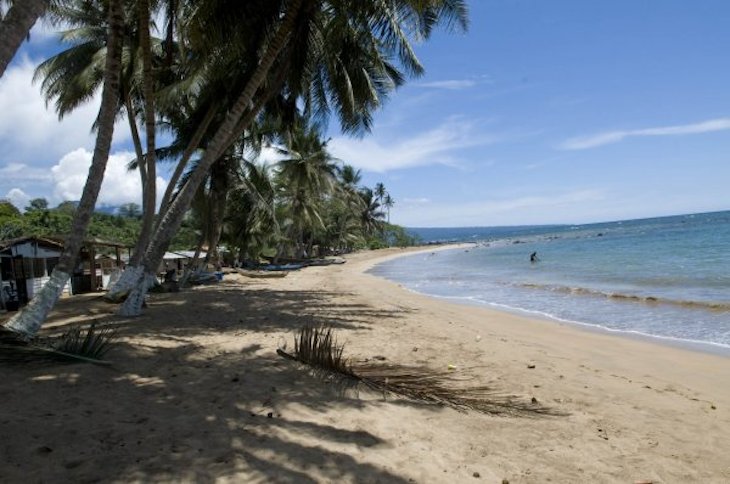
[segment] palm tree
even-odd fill
[[[260,165],[249,162],[244,162],[244,176],[232,191],[229,197],[225,225],[226,229],[224,236],[230,248],[237,248],[237,260],[257,260],[265,248],[275,246],[279,241],[279,232],[274,208],[275,186],[268,166],[264,164]]]
[[[109,27],[101,104],[97,121],[98,127],[96,142],[89,174],[83,190],[80,202],[74,214],[71,231],[65,240],[63,252],[49,280],[26,307],[7,322],[5,327],[28,339],[37,333],[50,310],[58,299],[74,268],[102,183],[113,135],[115,117],[119,102],[120,72],[124,21],[122,0],[110,0],[108,10],[108,23]]]
[[[119,110],[125,109],[131,132],[136,155],[135,166],[139,169],[143,190],[143,217],[142,230],[130,264],[136,266],[151,234],[156,202],[156,185],[154,81],[152,69],[152,40],[150,36],[150,17],[149,0],[136,0],[137,9],[128,9],[129,16],[125,21],[124,41],[122,58],[121,91]],[[106,37],[107,20],[102,2],[66,2],[50,11],[55,19],[73,27],[62,33],[62,40],[73,43],[71,47],[49,58],[36,69],[34,79],[43,79],[41,86],[47,101],[54,99],[57,112],[62,117],[93,97],[103,80],[103,68],[107,52]],[[144,119],[147,150],[143,149],[136,122],[138,113],[142,113]],[[159,50],[160,42],[155,39],[155,48]],[[134,15],[138,21],[135,29]]]
[[[13,1],[5,16],[0,16],[0,51],[0,78],[3,75],[7,67],[24,40],[28,37],[31,29],[38,19],[44,14],[50,3],[50,0],[24,0],[20,1]]]
[[[389,193],[386,193],[386,194],[383,200],[382,205],[386,208],[387,212],[387,223],[390,224],[390,209],[394,206],[395,202]]]
[[[347,163],[337,170],[339,177],[335,194],[329,202],[325,211],[326,217],[325,223],[326,229],[323,239],[319,246],[332,248],[338,251],[349,251],[355,242],[362,238],[362,229],[360,223],[360,214],[365,205],[360,194],[361,189],[358,185],[361,180],[361,172]]]
[[[225,117],[208,144],[199,166],[160,219],[157,229],[143,262],[148,275],[139,279],[137,286],[120,311],[124,314],[138,314],[147,288],[145,280],[150,280],[172,237],[179,227],[195,192],[212,164],[250,124],[266,100],[266,96],[258,97],[259,89],[267,78],[272,82],[266,93],[285,84],[292,95],[303,98],[307,109],[314,117],[325,118],[334,107],[344,131],[355,132],[369,129],[372,121],[372,110],[380,105],[381,98],[403,81],[403,76],[388,59],[396,57],[409,74],[417,75],[423,70],[410,46],[408,32],[414,32],[415,37],[426,38],[438,23],[466,25],[466,8],[463,0],[402,0],[387,2],[373,0],[345,1],[334,4],[301,0],[290,0],[286,2],[265,2],[267,15],[260,24],[266,31],[254,48],[245,49],[246,53],[261,52],[254,62],[249,63],[249,74],[240,94],[233,94]],[[288,76],[277,87],[278,73],[284,73]],[[218,45],[217,53],[223,51],[230,45],[223,42]]]
[[[382,224],[384,216],[384,213],[380,210],[381,206],[374,194],[374,190],[367,188],[363,188],[360,193],[363,203],[363,208],[360,214],[360,221],[365,237],[371,237],[376,233],[382,229]]]
[[[374,194],[378,202],[382,203],[387,193],[383,183],[379,182],[375,184],[374,193]]]
[[[149,0],[137,0],[139,42],[142,60],[142,95],[144,107],[144,119],[146,139],[146,152],[144,158],[138,158],[143,189],[143,212],[144,216],[141,231],[133,259],[129,264],[138,265],[142,257],[142,252],[151,238],[154,220],[156,198],[156,130],[155,97],[154,87],[155,81],[152,66],[152,48],[150,32],[151,13]]]
[[[331,194],[334,188],[336,167],[335,160],[327,150],[327,142],[322,140],[318,131],[314,128],[297,128],[288,137],[287,147],[277,150],[288,158],[279,161],[277,179],[281,201],[288,209],[290,225],[290,239],[295,247],[295,257],[302,257],[306,247],[305,232],[324,227],[321,212],[322,203],[325,197]]]
[[[218,246],[223,229],[227,200],[232,187],[236,185],[241,178],[240,161],[232,152],[228,152],[213,165],[210,170],[208,195],[209,199],[207,220],[209,227],[207,240],[208,248],[204,262],[206,266],[214,257],[219,260]]]
[[[339,170],[339,175],[342,182],[345,187],[352,188],[356,187],[360,182],[362,177],[361,170],[355,169],[352,165],[344,164]]]

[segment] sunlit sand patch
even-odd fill
[[[55,374],[41,375],[31,378],[32,381],[42,382],[47,381],[53,381],[62,379],[69,383],[76,383],[80,376],[78,373],[65,373],[63,374]]]
[[[115,381],[123,381],[125,380],[130,382],[137,386],[165,386],[165,381],[158,377],[145,377],[135,374],[128,374],[115,379]]]

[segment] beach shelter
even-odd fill
[[[25,305],[48,280],[53,269],[57,265],[63,250],[62,238],[46,237],[27,236],[0,241],[0,307],[7,310],[16,310],[20,306]],[[121,254],[123,248],[129,250],[129,246],[120,243],[91,238],[85,240],[79,255],[78,264],[74,270],[69,284],[64,289],[65,294],[77,294],[96,291],[106,288],[111,272],[122,267]]]

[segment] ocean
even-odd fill
[[[411,290],[428,295],[470,304],[484,305],[612,331],[646,336],[717,352],[730,354],[730,211],[582,225],[408,229],[426,242],[473,242],[472,247],[406,256],[377,265],[370,272],[399,283]],[[530,254],[537,252],[537,261],[531,263]]]

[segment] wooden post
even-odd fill
[[[90,262],[90,291],[95,293],[97,289],[96,282],[95,255],[94,245],[90,243],[88,247],[88,251]]]

